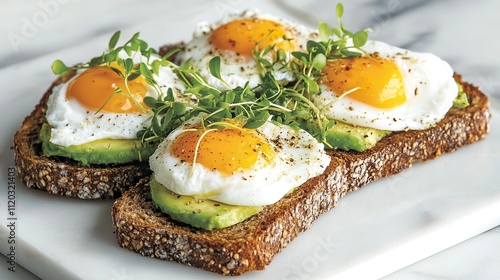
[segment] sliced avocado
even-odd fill
[[[461,109],[468,107],[470,105],[466,94],[463,89],[462,85],[458,83],[457,84],[458,88],[458,92],[457,96],[454,100],[453,103],[453,107]]]
[[[172,219],[200,228],[211,230],[215,228],[224,228],[236,224],[261,211],[264,206],[240,206],[230,205],[205,199],[201,199],[190,196],[179,195],[169,190],[153,179],[150,182],[151,195],[154,203],[165,213],[169,215]]]
[[[326,131],[326,141],[333,147],[339,148],[343,150],[353,150],[361,152],[373,147],[380,139],[392,133],[390,131],[380,130],[371,128],[356,126],[348,124],[341,122],[336,122],[336,124]]]
[[[83,165],[86,166],[90,164],[114,164],[125,163],[139,160],[140,161],[147,160],[156,148],[156,145],[146,144],[141,144],[140,141],[135,140],[109,139],[97,140],[80,145],[75,145],[67,147],[61,146],[50,142],[50,125],[44,123],[40,132],[40,139],[42,143],[42,149],[45,156],[59,156],[69,158],[78,161]]]

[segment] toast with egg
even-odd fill
[[[52,92],[54,87],[69,80],[75,73],[71,73],[63,78],[58,78],[49,88],[30,115],[26,117],[21,126],[14,136],[14,160],[20,180],[28,187],[44,190],[52,194],[62,195],[87,199],[114,198],[118,197],[127,189],[138,182],[142,178],[151,173],[147,162],[134,162],[125,164],[105,165],[94,165],[84,166],[74,161],[61,157],[48,157],[43,154],[39,134],[45,119],[48,99]]]
[[[460,83],[467,94],[470,106],[462,109],[452,108],[438,124],[427,129],[396,132],[382,139],[373,147],[363,152],[330,150],[331,162],[323,174],[313,178],[294,190],[276,203],[265,207],[261,212],[240,223],[226,228],[209,230],[198,229],[173,220],[157,208],[150,198],[149,178],[144,178],[115,202],[112,208],[113,225],[119,245],[142,255],[181,263],[224,275],[237,275],[254,270],[261,270],[272,261],[273,257],[289,244],[299,233],[310,228],[319,215],[335,207],[339,198],[378,179],[398,173],[407,168],[411,167],[413,163],[438,158],[441,154],[452,152],[463,146],[481,140],[488,134],[490,115],[488,98],[475,86],[461,81],[461,77],[456,75],[455,79]]]

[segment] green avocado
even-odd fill
[[[453,107],[455,108],[462,109],[467,107],[470,105],[467,96],[467,94],[465,93],[461,84],[457,83],[458,88],[458,92],[457,97],[454,99],[453,103]]]
[[[344,150],[353,150],[361,152],[373,147],[380,139],[392,133],[390,131],[380,130],[371,128],[356,126],[348,124],[341,122],[336,122],[333,126],[326,131],[325,137],[327,143],[334,147]]]
[[[90,164],[117,164],[130,162],[147,160],[156,148],[156,145],[148,144],[143,144],[139,141],[135,140],[111,139],[96,140],[91,142],[80,145],[75,145],[67,147],[61,146],[50,142],[50,126],[46,122],[42,127],[40,133],[40,139],[42,143],[42,149],[45,156],[58,156],[70,158],[81,163],[82,165],[87,166]]]
[[[169,215],[173,219],[188,224],[192,226],[209,230],[227,227],[236,224],[261,211],[265,207],[261,206],[240,206],[230,205],[210,200],[197,198],[190,196],[179,195],[169,190],[152,178],[150,184],[151,194],[153,202],[165,213]]]

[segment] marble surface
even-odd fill
[[[34,0],[25,1],[3,0],[0,6],[0,87],[16,90],[16,94],[3,94],[1,104],[16,104],[21,97],[23,104],[35,104],[46,86],[54,79],[49,67],[53,60],[59,58],[71,64],[83,61],[101,51],[114,31],[121,28],[125,36],[140,31],[143,37],[154,46],[189,38],[191,34],[175,32],[180,28],[190,30],[199,20],[214,20],[231,10],[249,7],[257,7],[268,13],[295,19],[304,24],[315,26],[320,19],[333,24],[334,2],[317,0],[295,1],[286,0],[266,1],[221,0],[205,1],[199,0],[182,2],[153,0],[147,1],[124,0],[120,1]],[[345,0],[345,23],[352,29],[371,27],[373,31],[371,38],[382,40],[394,45],[418,51],[432,52],[449,62],[456,71],[462,74],[466,80],[478,85],[490,96],[492,106],[497,112],[500,107],[500,63],[495,54],[500,44],[500,39],[496,34],[500,19],[497,14],[500,10],[500,2],[495,0],[462,1],[398,0]],[[391,274],[385,279],[498,279],[500,275],[500,251],[491,248],[500,244],[500,228],[494,228],[486,232]],[[20,106],[12,116],[2,115],[0,121],[4,136],[9,137],[32,107]],[[19,196],[19,202],[30,202],[27,198],[33,195],[42,196],[41,210],[48,214],[55,210],[50,204],[55,198],[23,190],[26,194],[25,198]],[[8,272],[2,259],[1,279],[37,279],[31,273],[21,270],[15,273]],[[12,151],[4,140],[0,151],[3,173],[12,163]],[[52,266],[54,259],[32,254],[29,259],[42,265]],[[49,238],[60,238],[56,234],[72,229],[61,227],[47,232]],[[478,149],[484,154],[484,146],[493,147],[498,146],[498,136],[495,143],[490,142],[470,149]],[[84,209],[84,203],[72,200],[64,200],[62,204],[76,204],[75,209]],[[118,270],[111,274],[113,279],[124,279],[124,271]],[[482,231],[494,226],[491,221],[500,219],[496,214],[488,223],[481,226]],[[97,202],[97,209],[105,209],[109,202]],[[75,275],[65,271],[59,276],[71,278]],[[92,227],[89,234],[98,234],[100,230]],[[22,219],[30,221],[29,213],[24,213]],[[493,174],[495,169],[489,168],[484,172]],[[500,128],[497,124],[492,129],[493,134]],[[105,224],[109,218],[103,217],[99,220]],[[355,201],[356,197],[352,196],[345,202]],[[5,194],[0,194],[3,204],[5,200]],[[33,263],[26,263],[26,267],[34,267]],[[444,168],[439,164],[433,163],[436,168]],[[43,278],[51,274],[37,274]],[[329,213],[328,219],[336,218]],[[0,212],[6,208],[2,203]],[[324,218],[317,223],[326,223]],[[64,262],[59,257],[55,262]],[[299,237],[295,242],[302,242]],[[24,209],[32,209],[25,205]]]

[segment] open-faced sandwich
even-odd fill
[[[24,170],[34,160],[24,158],[27,146],[41,159],[81,169],[97,164],[101,171],[124,166],[142,172],[135,178],[142,177],[137,184],[121,182],[120,189],[132,187],[114,202],[112,210],[113,226],[120,246],[147,256],[174,261],[225,275],[239,275],[248,271],[262,269],[301,232],[309,228],[319,215],[335,207],[339,198],[375,180],[400,172],[416,162],[429,160],[484,138],[489,131],[490,116],[488,99],[479,89],[461,80],[448,63],[433,55],[413,52],[368,39],[368,30],[351,32],[340,22],[344,7],[339,3],[336,10],[339,27],[334,29],[323,23],[313,30],[292,22],[254,11],[230,15],[215,23],[200,23],[192,40],[184,44],[170,45],[160,49],[158,56],[135,36],[122,47],[115,48],[119,32],[110,40],[110,51],[73,70],[58,61],[52,67],[64,77],[53,86],[50,104],[56,103],[57,92],[67,95],[61,101],[71,102],[73,95],[66,90],[74,80],[95,68],[117,77],[114,95],[123,95],[125,104],[117,107],[135,108],[142,119],[133,120],[126,114],[127,124],[110,118],[108,123],[128,132],[127,136],[95,136],[103,126],[98,122],[79,143],[65,139],[76,128],[66,128],[68,120],[55,109],[37,108],[36,129],[32,128],[33,115],[27,118],[16,139],[27,133],[36,139],[35,145],[16,140],[16,157],[21,176],[28,185],[48,185],[43,176],[30,178]],[[136,156],[132,163],[90,162],[88,156],[82,161],[60,152],[73,145],[85,145],[101,139],[126,139]],[[112,97],[90,97],[91,105],[84,105],[85,118],[104,119]],[[71,174],[63,174],[58,180],[73,181],[76,189],[80,181]],[[150,175],[142,163],[146,158],[149,163]],[[135,92],[145,92],[135,98]],[[122,114],[112,109],[112,115]]]

